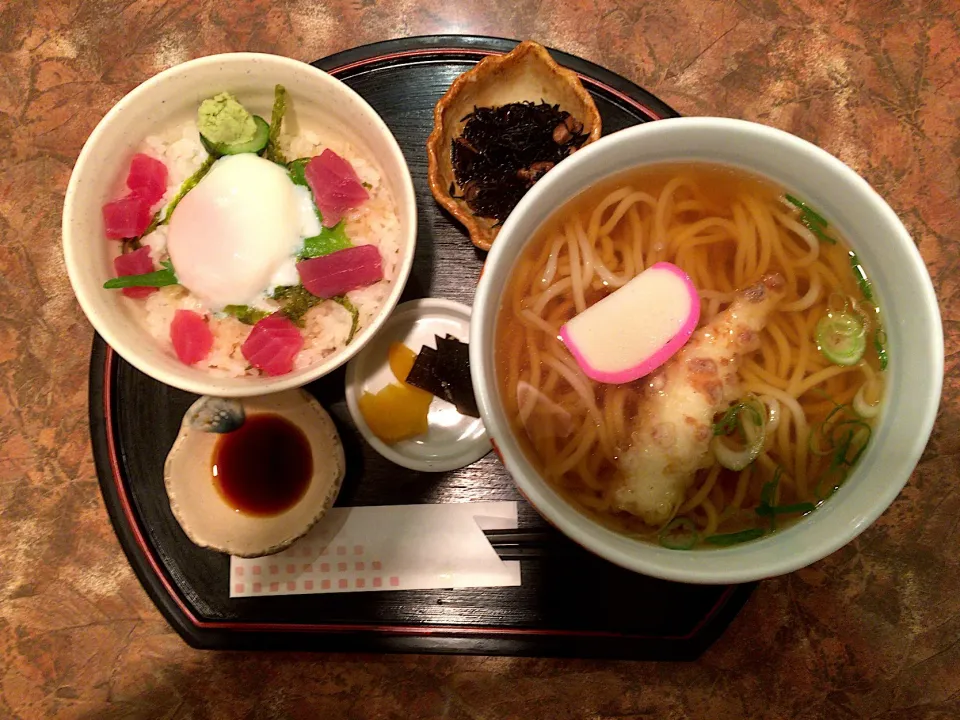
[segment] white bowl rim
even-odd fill
[[[488,433],[492,439],[507,438],[494,446],[521,493],[544,518],[581,546],[627,569],[666,580],[699,584],[744,583],[793,572],[828,556],[857,537],[891,505],[909,479],[928,442],[939,407],[944,371],[944,338],[938,302],[927,267],[909,233],[893,210],[859,174],[822,148],[785,131],[750,121],[717,117],[680,117],[642,124],[613,133],[578,151],[549,173],[526,194],[508,218],[490,252],[477,289],[470,343],[470,363],[479,407]],[[500,257],[507,253],[505,238],[512,238],[514,228],[529,209],[556,190],[563,177],[607,150],[608,146],[637,141],[655,143],[657,134],[707,130],[718,133],[745,133],[772,140],[801,153],[811,155],[846,182],[876,211],[902,241],[911,262],[910,271],[918,278],[922,304],[936,328],[926,366],[912,371],[930,378],[930,393],[922,399],[922,423],[915,429],[904,460],[911,470],[880,487],[871,505],[837,533],[802,538],[807,542],[795,554],[751,565],[746,563],[717,569],[711,560],[732,560],[737,553],[769,544],[771,538],[801,535],[805,520],[779,533],[736,547],[681,553],[644,543],[651,550],[633,554],[610,544],[625,537],[588,518],[570,505],[539,478],[532,481],[514,469],[527,461],[513,439],[507,422],[502,421],[494,368],[487,366],[485,343],[492,343],[497,321],[487,322],[487,316],[498,311],[500,298],[492,295],[495,276],[509,275],[509,268],[500,269]],[[630,168],[669,160],[637,161]],[[573,196],[566,196],[553,204],[554,210]],[[623,172],[624,168],[605,173],[607,177]],[[567,522],[574,512],[580,519]],[[552,214],[552,210],[545,212],[541,222]]]
[[[417,222],[416,195],[408,165],[393,133],[379,115],[360,94],[328,73],[302,61],[279,55],[251,52],[229,52],[200,57],[174,65],[147,79],[121,98],[104,116],[87,139],[75,163],[65,194],[61,227],[62,245],[67,272],[76,298],[89,322],[110,348],[143,373],[169,386],[200,395],[216,395],[224,397],[252,397],[304,386],[329,374],[353,358],[376,333],[387,319],[398,302],[411,272],[416,248]],[[393,287],[370,325],[362,330],[363,337],[332,354],[325,360],[300,371],[230,388],[217,385],[217,378],[211,375],[209,379],[181,377],[158,369],[144,359],[131,344],[125,343],[112,331],[110,322],[96,311],[91,297],[94,292],[103,292],[102,288],[87,287],[77,273],[76,255],[80,252],[80,244],[69,241],[74,210],[73,199],[77,192],[80,175],[77,170],[85,165],[96,144],[108,133],[111,122],[131,105],[153,91],[155,87],[169,78],[200,67],[252,62],[271,63],[314,73],[319,82],[337,87],[338,91],[352,97],[368,114],[377,131],[383,135],[402,168],[403,187],[395,189],[397,204],[403,202],[402,195],[407,197],[412,239],[409,249],[399,266]]]

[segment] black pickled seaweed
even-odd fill
[[[451,157],[456,180],[462,194],[456,195],[454,186],[450,187],[451,195],[464,199],[474,214],[503,222],[529,188],[552,167],[584,144],[587,138],[582,123],[558,106],[542,102],[538,104],[529,101],[494,107],[477,107],[464,118],[466,122],[461,136],[452,141]]]
[[[479,418],[479,414],[470,375],[469,354],[469,346],[449,334],[445,339],[436,335],[437,349],[426,346],[422,347],[406,380],[408,384],[413,385],[455,405],[461,414]]]
[[[423,346],[418,354],[405,382],[413,386],[426,391],[442,399],[452,402],[452,396],[448,394],[447,388],[435,373],[438,351],[428,346]]]
[[[437,349],[438,355],[436,365],[434,369],[435,374],[446,382],[454,403],[461,414],[479,418],[479,413],[473,389],[469,361],[469,346],[455,338],[449,335],[445,338],[437,338]]]

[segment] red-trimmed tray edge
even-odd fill
[[[481,59],[485,57],[506,54],[502,51],[474,49],[470,48],[418,48],[416,49],[396,51],[364,60],[359,60],[351,62],[328,71],[332,75],[343,73],[356,68],[375,63],[380,63],[403,58],[425,55],[443,55],[474,56]],[[625,103],[634,107],[654,121],[664,119],[664,117],[642,103],[613,87],[581,72],[577,72],[578,78],[584,83],[616,97]]]

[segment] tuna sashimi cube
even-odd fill
[[[135,251],[117,256],[114,260],[114,267],[118,277],[146,274],[155,271],[154,264],[150,254],[150,246],[143,246]],[[128,297],[141,299],[157,291],[157,287],[130,287],[122,289],[122,293]]]
[[[357,207],[367,200],[369,195],[350,163],[327,148],[321,155],[313,157],[304,167],[304,174],[313,194],[316,205],[321,214],[323,226],[329,228],[339,223],[346,211]]]
[[[147,200],[151,206],[161,199],[166,192],[168,173],[166,166],[159,160],[142,153],[138,153],[132,158],[126,182],[128,188],[135,194]]]
[[[131,193],[119,199],[109,202],[102,207],[102,213],[106,236],[111,239],[135,238],[142,235],[151,222],[151,203],[144,197]]]
[[[204,318],[200,315],[192,311],[180,309],[176,311],[170,329],[171,340],[178,358],[185,364],[192,365],[204,359],[208,356],[214,341],[213,334]]]
[[[303,346],[304,340],[299,330],[293,322],[283,314],[278,312],[264,318],[257,323],[241,347],[242,356],[253,366],[263,371],[270,376],[276,376],[288,373],[293,369],[294,358]]]
[[[323,298],[329,298],[341,295],[349,291],[370,285],[384,279],[380,253],[377,247],[370,245],[362,245],[344,249],[324,256],[298,262],[297,267],[303,286],[313,295]]]

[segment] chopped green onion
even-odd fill
[[[772,504],[776,498],[776,491],[782,476],[783,471],[782,466],[778,465],[775,470],[773,478],[762,486],[761,491],[760,500],[761,504]]]
[[[284,166],[287,162],[279,148],[279,138],[283,119],[286,109],[286,89],[278,83],[275,87],[275,96],[272,111],[268,139],[263,157]]]
[[[824,501],[837,491],[846,478],[847,470],[843,468],[831,465],[818,480],[814,490],[814,494],[820,501]],[[830,492],[824,495],[823,488],[823,484],[832,476],[838,477],[837,482],[830,483]]]
[[[693,522],[686,518],[676,518],[669,523],[659,532],[658,537],[660,544],[664,547],[674,550],[689,550],[693,548],[699,540],[699,534]]]
[[[351,328],[346,341],[344,345],[349,345],[355,335],[358,328],[359,318],[359,312],[355,305],[345,296],[335,296],[337,297],[330,298],[345,308],[351,315],[352,319]]]
[[[715,436],[724,435],[728,435],[734,431],[738,425],[740,415],[744,410],[749,411],[753,419],[755,425],[762,425],[763,421],[763,417],[753,402],[747,401],[743,401],[737,403],[729,408],[724,414],[719,421],[715,422],[713,426],[713,433]]]
[[[805,514],[816,509],[816,506],[808,502],[801,502],[789,505],[759,506],[755,509],[756,514],[762,516],[772,516],[799,513]]]
[[[873,296],[872,285],[866,275],[856,253],[850,251],[850,263],[856,280],[865,299],[869,301],[873,301]]]
[[[842,312],[843,313],[828,313],[818,321],[816,328],[816,338],[819,350],[829,360],[837,365],[846,366],[854,365],[861,360],[866,348],[865,328],[862,318],[854,314]]]
[[[887,369],[888,361],[888,355],[886,349],[887,340],[885,331],[881,328],[878,327],[874,335],[874,346],[878,357],[880,370],[883,371]]]
[[[732,533],[713,535],[705,538],[704,542],[714,545],[723,547],[730,546],[754,540],[762,537],[765,533],[764,529],[760,528],[751,528],[741,531]]]
[[[261,320],[271,314],[266,311],[253,308],[246,305],[228,305],[223,308],[223,312],[234,317],[242,323],[248,325],[254,325]]]
[[[830,244],[836,244],[836,239],[832,237],[825,232],[829,225],[825,218],[804,202],[789,194],[785,194],[785,199],[800,210],[799,219],[804,226],[821,241]]]
[[[872,436],[872,427],[863,420],[845,420],[835,424],[833,434],[846,427],[846,432],[840,440],[835,460],[840,463],[849,466],[855,465],[863,454]],[[858,446],[854,445],[857,431],[866,431],[866,437]],[[855,447],[855,451],[852,457],[848,457],[851,447]]]
[[[714,437],[711,443],[711,449],[718,463],[724,468],[735,471],[740,471],[755,461],[762,451],[766,441],[766,428],[764,420],[768,413],[766,405],[755,396],[750,396],[745,400],[737,403],[726,412],[719,422],[714,424]],[[722,438],[732,432],[739,427],[743,442],[741,447],[732,447]]]
[[[769,508],[774,505],[776,498],[776,494],[783,471],[782,466],[778,465],[774,473],[772,480],[764,484],[761,489],[760,502],[756,511],[758,515],[763,515],[761,508]],[[776,531],[776,519],[775,514],[770,514],[770,532]]]
[[[179,284],[172,265],[169,261],[162,261],[161,265],[164,269],[143,274],[122,276],[110,279],[102,286],[106,289],[119,289],[135,287],[162,287]]]
[[[822,227],[827,227],[828,225],[827,221],[818,213],[803,201],[789,194],[785,194],[785,199],[789,202],[794,205],[802,212],[810,217],[814,222]]]

